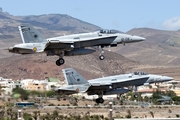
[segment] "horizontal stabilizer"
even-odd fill
[[[79,93],[79,92],[78,88],[77,90],[72,90],[57,88],[59,89],[55,89],[55,93],[60,94],[71,95],[72,94]]]
[[[87,91],[90,86],[87,84],[85,85],[65,85],[58,88],[56,88],[54,89],[56,93],[60,94],[64,94],[68,95],[72,94],[81,93],[87,92]]]

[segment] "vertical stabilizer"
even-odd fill
[[[78,73],[75,69],[71,68],[67,68],[62,70],[67,84],[69,85],[73,85],[84,84],[88,83],[86,79]]]
[[[20,24],[22,25],[18,26],[19,30],[23,43],[37,43],[46,42],[47,41],[43,36],[43,35],[36,30],[32,25],[28,24]]]

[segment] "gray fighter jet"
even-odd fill
[[[18,26],[23,43],[21,44],[17,44],[12,47],[8,48],[9,52],[21,54],[27,54],[40,53],[45,52],[47,56],[51,56],[56,55],[60,58],[56,61],[56,65],[60,66],[61,65],[65,63],[65,59],[64,61],[63,57],[64,56],[84,55],[89,54],[94,52],[98,49],[100,51],[99,59],[102,60],[105,58],[103,54],[104,53],[103,48],[106,47],[116,47],[118,43],[119,44],[123,44],[135,42],[139,42],[144,40],[146,39],[142,37],[125,34],[114,32],[111,30],[102,30],[94,32],[89,33],[85,33],[68,35],[45,39],[32,25],[28,24],[23,24],[19,26]],[[91,47],[93,48],[88,48]]]
[[[155,82],[163,82],[172,80],[173,78],[166,76],[155,75],[151,74],[147,74],[143,72],[137,72],[126,74],[111,76],[105,77],[89,80],[88,81],[75,70],[76,69],[71,68],[67,68],[62,70],[66,81],[67,85],[64,85],[58,88],[55,88],[55,92],[59,94],[63,94],[68,95],[78,93],[82,93],[86,92],[89,95],[97,95],[99,96],[96,100],[97,103],[102,103],[104,102],[103,97],[103,95],[120,94],[122,94],[128,92],[129,90],[127,87],[126,89],[123,87],[135,86],[135,87]]]

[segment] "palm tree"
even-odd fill
[[[18,113],[13,111],[12,110],[11,116],[12,120],[17,120],[18,116],[17,118]]]
[[[41,117],[40,115],[40,120],[49,120],[45,117],[48,117],[46,115],[42,115]]]
[[[149,113],[151,114],[152,118],[154,118],[154,114],[151,110]]]
[[[0,92],[1,96],[3,92],[4,95],[5,90],[1,88],[3,88],[0,84]]]
[[[10,116],[10,119],[12,119],[12,108],[8,108],[7,111],[7,116]]]
[[[37,120],[38,115],[38,111],[33,111],[33,118],[36,120]]]
[[[40,111],[37,111],[37,116],[39,120],[40,117]]]
[[[131,117],[131,112],[128,108],[126,118],[131,118],[132,116]]]
[[[0,93],[3,93],[1,91],[3,87],[0,85]]]
[[[47,114],[40,117],[42,120],[52,120],[50,113],[47,113]]]
[[[32,115],[27,113],[24,113],[23,116],[24,120],[32,120]]]
[[[3,119],[5,114],[5,107],[4,106],[0,106],[0,119]]]
[[[59,115],[57,110],[54,110],[52,114],[52,116],[54,119],[52,120],[56,120],[57,119]]]

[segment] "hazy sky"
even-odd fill
[[[4,11],[16,16],[18,15],[22,16],[27,15],[33,15],[50,14],[54,13],[59,14],[67,14],[71,16],[82,20],[96,25],[106,29],[116,29],[125,32],[133,28],[138,28],[145,27],[159,29],[172,30],[176,30],[180,29],[180,0],[0,0],[0,6]]]

